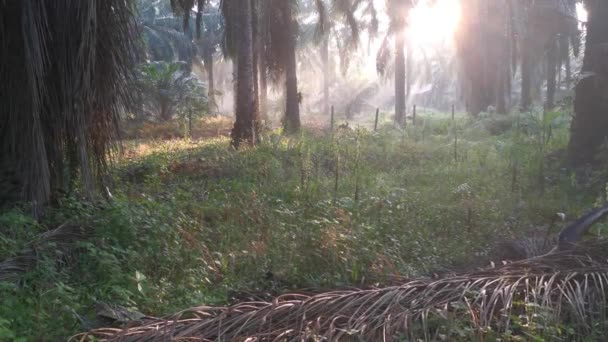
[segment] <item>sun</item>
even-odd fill
[[[452,42],[461,17],[461,12],[460,1],[456,0],[438,0],[432,1],[426,0],[422,0],[410,11],[409,18],[409,26],[408,31],[412,44],[420,46],[434,46]]]
[[[436,49],[444,51],[454,48],[454,37],[461,20],[461,0],[414,0],[415,6],[409,12],[407,34],[409,38],[409,42],[413,48],[415,59],[420,58],[420,51],[428,49]],[[365,61],[362,68],[362,73],[367,77],[371,79],[377,76],[376,62],[377,60],[377,54],[368,51],[378,51],[383,40],[375,40],[370,43]],[[386,9],[385,4],[387,0],[374,0],[374,3],[379,13],[385,13]],[[385,15],[381,14],[379,18],[381,28],[388,29],[389,18]],[[363,32],[363,41],[368,41],[367,32]]]

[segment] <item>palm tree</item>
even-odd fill
[[[176,114],[184,115],[185,108],[192,108],[195,103],[196,107],[201,109],[207,102],[207,96],[204,94],[205,88],[204,84],[189,70],[186,63],[177,63],[153,62],[140,65],[137,69],[138,71],[136,79],[135,87],[138,93],[142,114],[144,114],[140,116],[162,121],[168,121],[174,118]]]
[[[141,59],[153,61],[162,61],[170,63],[180,61],[186,62],[190,65],[197,54],[197,50],[190,37],[182,31],[182,24],[179,18],[174,16],[168,3],[151,0],[137,0],[137,7],[139,14],[137,18],[138,26],[141,30],[145,48],[142,54],[146,57]]]
[[[463,19],[456,35],[456,44],[460,67],[460,81],[466,108],[470,115],[476,116],[490,106],[494,106],[499,113],[506,113],[507,107],[506,98],[509,94],[512,75],[512,52],[515,47],[511,42],[516,35],[516,31],[512,24],[515,13],[511,2],[497,1],[482,1],[468,0],[461,2]]]
[[[546,50],[547,57],[546,58],[546,66],[547,84],[545,108],[549,110],[555,107],[555,96],[557,84],[557,74],[558,54],[559,50],[558,49],[557,34],[549,39]]]
[[[345,55],[351,52],[357,47],[359,38],[359,32],[367,26],[371,35],[377,34],[378,24],[377,13],[373,1],[368,1],[363,13],[370,16],[372,22],[366,23],[355,16],[355,12],[359,10],[364,3],[361,1],[352,2],[348,0],[333,0],[329,3],[323,0],[315,0],[313,6],[310,6],[316,13],[318,17],[314,34],[314,38],[319,47],[320,56],[322,65],[321,70],[323,77],[323,112],[328,114],[330,110],[330,80],[331,76],[330,65],[330,45],[333,39],[345,47],[340,55]],[[340,24],[345,26],[349,29],[340,31],[336,27]],[[347,64],[345,58],[342,64]]]
[[[236,118],[232,133],[232,145],[237,149],[243,141],[253,145],[256,143],[257,119],[258,115],[257,106],[257,95],[255,91],[254,78],[254,40],[252,23],[253,13],[253,9],[250,1],[228,0],[224,0],[221,5],[224,18],[226,22],[226,39],[229,45],[228,50],[233,50],[236,57],[235,63],[236,69],[236,94],[235,98],[236,110]]]
[[[395,60],[394,70],[395,98],[395,121],[400,125],[405,125],[406,105],[406,97],[410,96],[411,80],[406,82],[406,70],[411,71],[411,61],[406,61],[405,47],[406,45],[406,36],[407,18],[409,11],[413,6],[412,0],[386,0],[386,8],[390,21],[390,25],[389,30],[378,53],[377,62],[377,68],[379,73],[384,73],[391,55],[389,44],[391,34],[394,38]],[[411,58],[411,52],[408,47],[407,57]],[[411,78],[411,74],[407,74],[407,78]]]
[[[223,21],[224,39],[223,49],[224,55],[232,58],[234,62],[235,88],[235,114],[236,118],[232,133],[232,144],[236,149],[244,142],[255,145],[258,126],[258,103],[256,61],[255,45],[256,36],[254,31],[257,25],[257,18],[255,1],[221,0],[220,5]],[[202,36],[203,15],[203,9],[208,0],[170,0],[175,12],[183,14],[184,32],[189,29],[188,23],[193,6],[197,4],[197,37]],[[212,61],[208,61],[207,65],[212,64]],[[213,75],[208,71],[209,77]]]
[[[570,162],[574,167],[595,162],[596,154],[601,145],[605,143],[608,136],[608,85],[606,81],[608,77],[608,51],[606,47],[608,43],[608,22],[604,19],[608,17],[608,2],[599,0],[585,0],[585,5],[588,13],[587,32],[585,44],[585,52],[580,80],[576,87],[575,93],[574,110],[575,114],[571,124],[571,136],[568,149]]]
[[[0,3],[0,79],[1,104],[4,113],[0,118],[0,160],[14,169],[20,185],[18,192],[21,200],[33,202],[35,209],[56,196],[60,190],[69,189],[76,175],[80,175],[85,195],[93,196],[106,166],[108,153],[117,131],[118,117],[130,106],[129,81],[136,56],[136,25],[133,15],[135,9],[133,0],[75,1],[55,0],[51,1],[12,1]]]
[[[267,12],[266,25],[267,35],[264,37],[267,39],[264,43],[266,53],[265,58],[266,67],[271,79],[275,83],[284,82],[284,88],[286,109],[283,122],[284,131],[287,133],[294,133],[300,129],[300,113],[299,109],[300,101],[300,95],[298,91],[297,76],[297,67],[296,52],[299,29],[296,17],[298,10],[298,5],[297,0],[269,0]]]
[[[269,40],[269,29],[271,8],[269,6],[269,0],[257,0],[259,1],[254,1],[257,7],[255,12],[257,16],[257,33],[256,37],[257,41],[257,48],[256,52],[257,56],[258,85],[259,107],[260,115],[264,120],[268,120],[268,74],[267,51],[267,44]]]
[[[539,82],[537,74],[545,74],[547,87],[545,103],[546,108],[554,108],[557,85],[557,81],[561,68],[561,64],[565,61],[567,74],[570,73],[569,55],[571,46],[576,56],[578,51],[579,37],[576,16],[575,0],[562,0],[564,1],[528,3],[519,2],[515,3],[518,10],[519,21],[521,25],[516,29],[521,33],[519,43],[521,47],[521,110],[526,111],[531,108],[533,101],[533,93],[534,84]],[[541,73],[534,72],[544,63],[545,71]],[[567,75],[567,79],[571,76]]]
[[[196,6],[196,35],[197,39],[200,39],[202,33],[203,17],[204,11],[204,7],[210,0],[170,0],[171,7],[175,13],[182,16],[182,26],[183,32],[192,38],[192,33],[190,24],[191,14],[194,7]]]
[[[296,44],[297,42],[297,22],[294,16],[293,5],[284,0],[275,0],[275,5],[280,15],[275,18],[282,22],[285,32],[285,69],[285,76],[286,82],[285,86],[286,96],[286,110],[284,128],[287,133],[294,133],[298,131],[301,125],[300,120],[300,113],[299,109],[300,103],[300,95],[298,91],[297,78]]]
[[[224,24],[221,15],[217,9],[212,9],[206,11],[203,15],[201,33],[201,38],[197,41],[208,79],[208,95],[209,101],[212,106],[216,106],[215,97],[216,93],[215,89],[214,68],[214,59],[218,50],[221,45],[224,33]]]

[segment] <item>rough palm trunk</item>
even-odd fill
[[[569,52],[566,56],[564,63],[565,63],[565,77],[566,89],[570,90],[572,82],[571,60],[570,57]]]
[[[505,95],[506,91],[506,87],[508,74],[503,70],[505,65],[500,65],[499,69],[497,73],[497,84],[495,88],[495,92],[496,100],[495,98],[496,106],[496,112],[499,114],[507,114],[507,105]]]
[[[255,92],[253,76],[254,71],[253,58],[252,12],[250,1],[244,1],[235,8],[236,21],[235,19],[236,32],[240,32],[237,43],[237,59],[236,64],[237,68],[236,97],[236,120],[231,134],[232,138],[232,145],[237,149],[243,141],[251,144],[255,144],[255,126],[254,122],[255,114]]]
[[[411,44],[408,39],[407,45],[406,66],[406,103],[410,104],[411,100],[412,95],[411,92],[413,81],[413,49]]]
[[[494,105],[495,95],[495,80],[493,70],[489,66],[489,54],[490,50],[495,48],[495,42],[489,39],[490,30],[494,30],[494,26],[488,25],[491,21],[493,25],[496,24],[488,19],[489,12],[486,7],[493,2],[487,1],[462,1],[462,13],[463,17],[459,28],[456,35],[457,41],[457,52],[461,61],[462,68],[461,70],[463,83],[462,85],[467,112],[474,117],[478,116],[481,112],[486,110],[490,105]]]
[[[497,2],[488,8],[488,13],[501,13],[498,15],[493,15],[490,19],[495,25],[490,25],[491,29],[488,34],[488,38],[492,43],[491,51],[492,57],[488,62],[490,68],[489,72],[490,76],[490,80],[494,80],[492,87],[494,90],[494,105],[498,114],[507,114],[507,105],[506,96],[510,79],[510,67],[511,59],[510,32],[509,21],[506,16],[511,12],[506,3]],[[500,11],[507,11],[507,13],[503,13]]]
[[[529,111],[531,107],[532,103],[531,91],[532,87],[532,53],[530,45],[528,38],[524,38],[522,50],[521,69],[521,111]]]
[[[405,115],[406,105],[405,101],[406,89],[406,64],[404,51],[405,39],[404,31],[401,30],[395,34],[395,78],[394,82],[395,88],[395,119],[396,123],[402,126],[405,126]]]
[[[285,4],[285,19],[287,24],[284,30],[287,30],[286,51],[285,71],[286,83],[286,111],[284,125],[285,132],[290,133],[294,133],[298,131],[301,125],[299,109],[300,97],[298,92],[297,77],[296,46],[296,23],[292,12],[293,10],[291,4]]]
[[[257,57],[258,79],[259,116],[261,120],[268,121],[268,67],[266,45],[268,38],[269,6],[268,1],[258,1],[258,18],[257,33],[256,37],[257,41]]]
[[[172,112],[170,104],[168,99],[162,99],[160,103],[160,115],[159,115],[162,121],[170,121],[172,117]]]
[[[263,120],[268,120],[268,93],[267,66],[265,54],[262,47],[260,47],[261,51],[259,52],[258,61],[258,66],[259,90],[259,94],[260,106],[259,104],[260,115]]]
[[[556,81],[557,77],[558,51],[556,38],[552,37],[548,42],[547,55],[547,68],[546,72],[547,76],[547,96],[545,106],[548,111],[554,108],[555,104]]]
[[[326,34],[323,39],[321,47],[321,54],[323,73],[323,114],[329,115],[330,108],[329,99],[329,36],[330,35]]]
[[[206,71],[208,79],[208,96],[209,102],[212,107],[217,107],[215,100],[215,84],[214,75],[213,62],[214,64],[213,57],[213,53],[205,53],[204,57],[204,64]]]
[[[259,76],[258,72],[259,54],[259,47],[261,43],[259,39],[260,38],[259,31],[259,7],[256,6],[255,0],[250,0],[251,4],[252,14],[252,38],[253,44],[252,48],[253,50],[252,54],[253,58],[253,73],[254,95],[255,100],[254,111],[254,123],[257,127],[253,130],[255,131],[259,130],[257,126],[259,121]]]
[[[585,52],[581,74],[581,79],[576,87],[574,106],[575,115],[571,124],[571,136],[568,149],[570,162],[574,167],[594,162],[599,147],[606,142],[608,135],[608,22],[608,2],[604,0],[588,0],[585,2],[588,14],[587,32]]]

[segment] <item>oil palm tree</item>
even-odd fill
[[[297,132],[300,128],[300,95],[298,91],[297,76],[297,62],[296,57],[297,39],[299,31],[297,19],[298,3],[296,0],[270,0],[269,4],[271,11],[269,15],[268,38],[266,45],[266,62],[272,79],[276,84],[284,80],[285,102],[285,114],[283,124],[285,132],[289,134]]]
[[[174,62],[181,61],[191,64],[198,52],[196,47],[193,43],[192,38],[182,31],[182,23],[179,17],[174,16],[168,3],[157,0],[138,0],[137,3],[138,14],[137,21],[143,37],[145,47],[144,52],[146,60],[155,61]]]
[[[414,5],[413,1],[409,0],[386,0],[386,9],[390,21],[389,30],[378,53],[377,62],[377,68],[379,73],[384,73],[387,67],[388,61],[391,55],[390,44],[390,37],[394,38],[394,74],[395,96],[395,121],[400,125],[405,125],[406,107],[406,100],[409,95],[411,87],[411,61],[406,61],[406,55],[405,51],[406,43],[406,38],[407,18],[410,10]],[[407,56],[411,58],[411,51],[408,50]]]
[[[259,0],[254,2],[256,7],[254,12],[256,16],[258,25],[256,31],[256,46],[258,82],[258,89],[259,107],[260,115],[264,120],[268,120],[268,77],[267,48],[267,44],[269,40],[270,22],[270,17],[271,9],[269,6],[269,0]]]
[[[201,33],[201,37],[197,41],[199,49],[208,78],[208,95],[209,101],[212,106],[215,106],[215,97],[216,93],[215,89],[214,64],[214,60],[219,47],[221,46],[224,32],[224,22],[218,9],[214,8],[205,11],[203,15]]]
[[[190,23],[192,11],[196,6],[196,37],[200,39],[202,32],[203,18],[203,14],[205,5],[210,1],[208,0],[170,0],[171,7],[175,13],[182,16],[182,26],[183,32],[192,37],[192,32]]]
[[[235,71],[235,98],[236,118],[232,133],[232,144],[236,149],[244,142],[251,144],[256,144],[256,132],[258,128],[258,96],[256,83],[257,77],[254,53],[255,41],[256,37],[254,31],[256,22],[255,1],[223,0],[219,4],[223,20],[223,54],[233,59]],[[196,24],[197,38],[206,39],[202,37],[204,30],[204,8],[209,0],[171,0],[171,5],[175,13],[183,15],[183,31],[191,33],[190,20],[192,9],[196,6]],[[213,46],[213,42],[201,42],[201,44],[209,44]],[[210,57],[210,47],[206,57]],[[206,64],[211,65],[212,61],[208,60]],[[208,69],[208,76],[212,75]]]
[[[106,164],[109,148],[115,135],[119,115],[131,105],[128,87],[132,66],[136,59],[136,24],[133,16],[135,3],[130,0],[76,1],[55,0],[29,1],[4,1],[0,3],[0,76],[3,80],[0,84],[1,102],[5,112],[0,118],[0,159],[15,169],[20,186],[18,192],[21,200],[33,202],[36,206],[46,203],[62,189],[73,183],[76,174],[80,175],[85,195],[93,196]]]
[[[330,109],[330,79],[332,74],[330,70],[330,45],[334,40],[337,45],[343,46],[340,53],[344,72],[347,64],[348,56],[358,45],[360,31],[367,29],[372,37],[377,33],[378,25],[377,13],[373,1],[355,1],[355,2],[340,0],[327,1],[321,0],[314,0],[314,4],[309,5],[310,10],[315,11],[318,18],[313,37],[319,49],[321,59],[323,79],[323,112],[328,114]],[[369,15],[370,19],[369,23],[365,22],[354,13],[363,8],[362,15]],[[345,26],[343,30],[338,29],[338,26]]]
[[[254,79],[254,60],[253,9],[250,1],[222,0],[221,8],[225,23],[226,54],[233,57],[236,70],[235,98],[236,120],[231,134],[233,147],[237,148],[244,142],[255,145],[258,126],[257,94]]]
[[[538,83],[535,79],[544,75],[547,85],[545,103],[546,108],[554,107],[558,76],[560,73],[561,65],[565,63],[567,74],[567,81],[570,77],[570,49],[578,56],[579,36],[578,25],[576,18],[576,0],[561,0],[561,1],[526,3],[528,2],[516,2],[512,5],[518,8],[516,14],[519,24],[516,29],[519,33],[521,76],[521,109],[525,111],[529,110],[533,103],[533,84]],[[544,72],[534,72],[542,65],[546,66]]]
[[[515,16],[513,3],[509,1],[488,1],[466,0],[461,2],[463,19],[456,33],[456,45],[460,68],[460,82],[466,109],[471,115],[476,116],[490,106],[494,106],[501,114],[506,112],[506,96],[511,84],[512,72],[511,68],[513,52],[516,45],[511,43],[516,35],[512,24]]]

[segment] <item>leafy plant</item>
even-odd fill
[[[140,101],[141,116],[160,121],[167,121],[176,116],[190,120],[192,115],[199,116],[207,110],[207,99],[204,83],[200,80],[186,68],[184,63],[153,62],[140,65],[138,69],[138,75],[136,83],[136,87]]]

